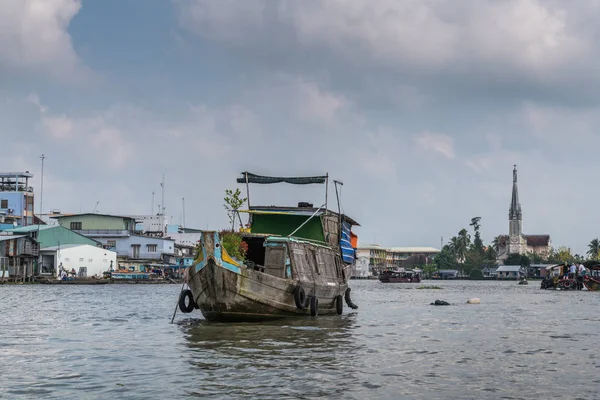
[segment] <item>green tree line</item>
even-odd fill
[[[498,252],[503,237],[497,236],[486,246],[481,238],[480,229],[481,217],[473,217],[469,225],[472,231],[463,228],[444,245],[441,250],[434,258],[433,264],[424,267],[424,273],[429,276],[433,275],[437,270],[458,270],[462,275],[474,278],[481,277],[483,268],[496,266]],[[532,252],[525,254],[509,254],[504,262],[505,265],[517,265],[528,266],[532,264],[555,264],[569,262],[600,261],[600,240],[596,238],[589,242],[586,255],[573,254],[569,248],[563,246],[556,248],[551,248],[548,254],[539,254]]]

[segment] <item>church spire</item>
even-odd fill
[[[511,204],[509,212],[509,220],[521,220],[522,218],[521,206],[519,202],[518,192],[517,179],[517,170],[516,165],[514,165],[513,176],[513,186],[512,193]]]
[[[517,180],[517,170],[516,165],[514,165],[513,176],[513,186],[512,193],[511,204],[509,212],[509,236],[511,237],[511,241],[515,241],[518,242],[522,234],[522,215],[521,206],[519,202]]]

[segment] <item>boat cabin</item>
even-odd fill
[[[346,273],[336,250],[326,245],[304,240],[297,238],[283,237],[255,234],[242,234],[242,240],[247,244],[247,249],[244,264],[249,268],[280,278],[306,280],[313,279],[313,274],[325,278],[346,280]]]

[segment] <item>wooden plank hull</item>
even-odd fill
[[[251,268],[232,259],[220,245],[218,233],[204,232],[202,239],[202,251],[195,265],[188,268],[187,272],[188,276],[187,280],[196,308],[200,309],[205,318],[212,321],[257,321],[311,315],[310,298],[318,299],[317,315],[337,314],[338,310],[338,301],[343,301],[350,273],[350,267],[343,266],[339,263],[334,266],[321,264],[320,269],[316,266],[317,261],[334,260],[332,250],[326,247],[314,248],[309,244],[296,242],[289,244],[293,263],[289,271],[294,273],[293,279],[283,270],[269,273],[269,268]],[[305,307],[297,306],[295,295],[297,287],[301,287],[306,295]],[[312,261],[307,261],[306,254],[311,251],[317,251],[323,254]]]
[[[256,321],[278,319],[287,317],[310,316],[310,308],[307,304],[303,310],[295,306],[294,291],[297,285],[293,280],[277,278],[251,269],[244,269],[239,274],[229,270],[210,260],[200,271],[191,273],[188,284],[192,292],[195,303],[207,320],[216,321]],[[315,296],[319,299],[318,315],[336,314],[336,297],[339,295],[343,297],[346,290],[347,284],[333,286],[317,286],[305,289],[307,297]]]

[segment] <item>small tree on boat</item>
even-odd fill
[[[231,230],[234,231],[236,219],[239,220],[240,227],[244,227],[239,213],[239,208],[246,202],[247,198],[241,198],[241,192],[239,188],[234,191],[229,189],[225,190],[226,195],[224,199],[225,202],[224,207],[227,211],[228,216],[231,224]]]

